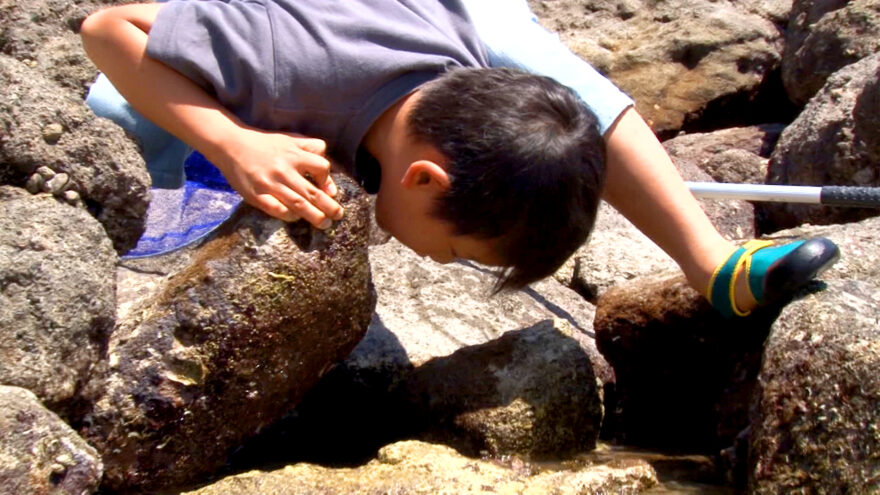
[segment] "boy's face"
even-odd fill
[[[381,188],[376,200],[376,219],[379,226],[422,257],[429,257],[439,263],[449,263],[456,259],[469,259],[485,265],[498,266],[500,262],[489,241],[474,238],[470,236],[462,236],[454,235],[454,228],[450,223],[436,218],[430,213],[431,202],[413,195],[383,195]]]

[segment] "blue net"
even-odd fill
[[[134,249],[128,252],[123,258],[140,258],[168,253],[198,241],[213,231],[229,218],[242,199],[229,185],[218,169],[197,152],[193,152],[185,162],[186,181],[184,186],[178,189],[152,189],[145,231]]]

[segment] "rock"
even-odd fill
[[[729,1],[687,0],[648,2],[637,0],[558,0],[550,2],[531,0],[529,4],[545,27],[560,34],[561,38],[572,51],[586,60],[634,98],[637,109],[656,132],[679,130],[688,118],[694,117],[712,101],[727,96],[755,93],[767,75],[779,65],[782,42],[780,31],[771,21],[749,11],[748,6]]]
[[[84,52],[78,34],[80,24],[87,14],[105,6],[133,2],[129,0],[29,0],[25,2],[3,2],[0,6],[0,52],[26,63],[66,89],[76,94],[80,99],[84,98],[87,86],[95,78],[96,69]]]
[[[574,253],[553,276],[557,281],[575,290],[593,304],[608,289],[618,284],[643,276],[678,270],[678,265],[652,241],[609,205],[602,203],[594,230],[588,242]],[[748,238],[753,231],[752,206],[746,202],[727,200],[701,200],[701,205],[712,221],[726,237],[733,239]],[[691,164],[686,164],[681,173],[689,180],[708,181],[712,179]]]
[[[748,424],[746,403],[730,400],[750,393],[748,377],[754,378],[760,359],[761,345],[777,310],[770,308],[755,312],[748,319],[741,321],[723,319],[700,294],[689,286],[682,275],[676,273],[641,278],[611,289],[600,298],[594,323],[599,349],[614,368],[617,381],[618,411],[606,412],[614,423],[608,432],[630,444],[685,451],[713,453],[730,444],[738,432]]]
[[[299,464],[268,472],[255,471],[231,477],[187,494],[192,495],[219,495],[249,493],[288,495],[322,495],[359,493],[368,494],[393,493],[398,495],[473,494],[497,493],[536,494],[639,493],[657,484],[656,473],[645,461],[633,461],[610,466],[601,465],[585,466],[574,469],[549,470],[533,468],[519,463],[510,468],[495,462],[473,459],[462,456],[449,447],[413,441],[406,441],[386,446],[380,451],[377,459],[363,466],[333,469],[311,464]]]
[[[766,308],[743,320],[720,320],[700,295],[688,287],[680,275],[643,277],[609,291],[600,299],[594,324],[599,348],[615,369],[619,411],[606,411],[606,423],[612,423],[608,430],[630,442],[680,449],[690,447],[712,453],[733,442],[734,438],[750,424],[748,406],[752,399],[763,353],[763,340],[768,335],[780,308]],[[880,218],[871,218],[858,223],[818,227],[805,227],[779,232],[772,237],[779,242],[789,242],[795,238],[826,236],[841,247],[841,259],[820,277],[833,288],[847,281],[877,285],[880,275],[880,255],[876,248],[880,234]],[[833,299],[850,297],[845,294],[827,296]],[[823,296],[817,293],[811,300],[821,302]],[[814,291],[822,286],[817,282],[808,287]],[[849,328],[843,322],[834,328]],[[744,464],[742,453],[737,462]]]
[[[95,450],[82,439],[58,416],[44,408],[32,392],[18,387],[0,386],[0,495],[40,494],[92,494],[98,487],[102,471],[102,463]]]
[[[26,388],[34,392],[48,407],[65,416],[72,414],[76,395],[88,379],[94,366],[102,356],[115,320],[115,264],[117,257],[101,225],[84,210],[62,204],[49,195],[32,196],[24,190],[8,186],[0,186],[0,332],[4,336],[0,341],[0,383]]]
[[[557,355],[580,367],[589,360],[592,370],[568,369],[550,362],[543,363],[544,377],[532,376],[552,389],[558,381],[568,387],[576,386],[582,417],[568,415],[571,405],[562,401],[553,406],[566,414],[555,420],[561,431],[581,434],[560,440],[557,445],[547,444],[548,436],[538,437],[529,432],[508,431],[512,425],[499,420],[502,409],[499,405],[497,418],[470,417],[470,428],[456,440],[460,444],[480,444],[507,428],[509,437],[532,435],[533,443],[524,450],[568,452],[573,444],[583,443],[584,421],[597,422],[595,407],[587,398],[597,395],[595,376],[604,384],[613,383],[613,374],[590,338],[593,307],[572,291],[549,279],[522,291],[490,295],[495,278],[488,269],[469,262],[442,265],[420,257],[395,240],[370,248],[370,260],[378,298],[377,308],[367,334],[345,361],[329,372],[288,419],[270,429],[238,456],[247,467],[256,466],[249,458],[273,452],[285,459],[319,462],[362,462],[373,456],[380,445],[427,430],[449,432],[441,417],[453,417],[451,410],[459,396],[474,397],[491,389],[490,381],[459,382],[457,387],[444,388],[446,376],[434,371],[447,359],[468,367],[466,373],[486,375],[488,369],[474,357],[497,352],[496,366],[525,373],[524,363],[539,361],[543,357]],[[434,420],[417,424],[405,415],[417,406]],[[529,339],[538,339],[549,347],[534,344],[534,353],[511,354]],[[419,393],[435,393],[436,410],[428,411]],[[530,421],[536,428],[547,420],[531,416],[516,420],[520,425]],[[408,393],[398,392],[406,381],[413,376]],[[351,421],[350,411],[358,411],[359,421]],[[546,397],[541,407],[551,408]],[[536,391],[524,390],[533,399]],[[484,449],[497,454],[490,445]]]
[[[784,54],[781,65],[783,82],[790,98],[799,105],[804,105],[822,88],[828,77],[838,70],[880,50],[880,7],[875,0],[795,0],[786,32]]]
[[[809,295],[785,308],[773,327],[767,343],[756,394],[755,412],[750,431],[749,492],[757,495],[783,493],[880,493],[880,375],[877,371],[880,367],[880,284],[875,278],[866,280],[828,280],[825,290]]]
[[[769,158],[784,127],[784,124],[768,124],[757,126],[728,128],[712,132],[683,134],[663,142],[663,146],[675,163],[689,162],[709,175],[715,181],[725,183],[739,183],[764,184],[767,171],[767,163],[764,159]]]
[[[5,130],[0,137],[0,161],[6,170],[2,178],[6,184],[22,186],[38,167],[46,166],[57,173],[65,173],[92,213],[103,225],[118,252],[123,253],[135,245],[143,230],[149,198],[150,179],[136,145],[125,134],[123,130],[107,120],[98,118],[88,109],[80,96],[50,81],[38,70],[8,56],[0,54],[0,84],[5,89],[0,96],[0,129]],[[53,145],[44,138],[44,125],[60,125],[64,131]]]
[[[554,279],[578,292],[586,299],[594,304],[603,293],[614,286],[642,276],[676,270],[678,265],[646,236],[614,209],[603,202],[600,207],[595,227],[587,244],[576,251],[554,275]]]
[[[497,339],[481,345],[466,347],[446,357],[436,358],[417,368],[399,387],[407,406],[399,419],[413,425],[415,432],[427,432],[425,438],[452,445],[462,452],[495,456],[518,455],[533,459],[553,459],[566,458],[595,448],[603,416],[601,391],[588,356],[572,337],[570,326],[567,335],[547,320],[525,329],[508,332]]]
[[[879,52],[842,69],[829,78],[822,90],[811,100],[800,115],[782,134],[771,158],[767,180],[771,184],[880,186],[880,57]],[[759,232],[765,233],[809,223],[815,224],[843,223],[877,215],[878,209],[842,208],[788,204],[762,204],[756,211]]]
[[[165,281],[160,291],[129,310],[127,319],[118,321],[109,345],[105,371],[90,383],[94,406],[83,422],[82,434],[95,445],[106,463],[104,486],[113,490],[150,490],[169,489],[202,480],[225,462],[230,451],[295,405],[333,364],[343,359],[364,335],[375,305],[367,257],[368,221],[365,197],[349,179],[336,177],[346,217],[330,231],[316,231],[303,222],[289,225],[244,206],[193,253],[191,264]]]

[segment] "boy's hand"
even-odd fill
[[[329,173],[331,163],[325,156],[326,143],[322,140],[290,133],[270,132],[250,128],[246,128],[234,139],[224,145],[224,156],[214,159],[232,187],[241,194],[245,201],[274,217],[289,222],[304,219],[317,228],[326,229],[331,225],[332,221],[342,219],[343,209],[332,197],[336,195],[337,188]]]

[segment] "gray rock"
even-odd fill
[[[101,453],[106,466],[104,485],[113,490],[148,490],[167,489],[203,479],[226,461],[230,450],[293,407],[332,365],[344,358],[365,333],[375,304],[367,256],[368,221],[365,197],[351,181],[338,176],[340,199],[346,209],[346,217],[331,230],[320,232],[301,222],[289,225],[244,206],[192,254],[192,263],[168,278],[154,295],[129,309],[127,318],[118,322],[109,345],[106,369],[90,383],[94,406],[85,419],[82,433]]]
[[[97,70],[85,54],[78,36],[79,26],[87,14],[105,6],[124,3],[134,3],[129,0],[30,0],[26,2],[6,2],[0,6],[0,51],[33,67],[53,81],[76,94],[80,98],[84,97],[87,86],[95,77]]]
[[[572,407],[557,395],[555,405],[543,398],[542,409],[567,413],[556,420],[531,416],[521,418],[503,417],[501,404],[497,404],[495,418],[470,416],[471,426],[454,440],[492,452],[485,440],[504,434],[511,440],[500,447],[505,447],[533,434],[511,428],[515,424],[536,426],[556,421],[560,431],[583,432],[584,421],[597,422],[595,407],[588,399],[596,394],[595,377],[605,384],[613,381],[613,374],[590,338],[593,307],[570,290],[553,281],[543,281],[526,290],[490,296],[495,277],[486,268],[466,262],[441,265],[418,256],[395,240],[382,245],[371,247],[370,258],[378,299],[377,308],[367,334],[345,361],[331,371],[287,420],[271,429],[241,455],[242,463],[256,467],[247,457],[273,451],[290,458],[326,462],[361,462],[373,456],[380,446],[403,437],[435,429],[438,441],[449,425],[441,420],[453,416],[452,407],[460,397],[473,397],[491,389],[492,376],[480,381],[460,380],[456,387],[445,387],[446,374],[433,372],[445,358],[464,367],[459,373],[483,376],[491,375],[477,357],[498,352],[497,366],[528,373],[525,363],[539,361],[543,356],[559,354],[577,367],[588,361],[593,368],[574,376],[571,370],[544,362],[545,376],[533,376],[530,383],[543,383],[546,388],[555,388],[559,382],[570,388],[577,382],[582,417],[567,415]],[[582,435],[563,439],[553,446],[545,434],[524,450],[565,452],[573,443],[584,443]],[[527,340],[540,338],[547,348],[534,344],[534,354],[512,354],[510,350]],[[433,389],[435,410],[429,411],[418,393],[426,394]],[[407,415],[417,404],[423,406],[426,422]],[[415,374],[421,378],[410,382],[409,394],[401,391],[402,383]],[[350,411],[358,411],[359,421],[350,421]],[[535,397],[534,393],[523,389],[524,396]],[[509,332],[521,335],[504,340]]]
[[[740,183],[763,184],[767,173],[767,163],[764,159],[769,158],[785,125],[780,124],[769,124],[758,126],[729,128],[712,132],[683,134],[663,142],[663,146],[675,163],[689,162],[705,172],[715,181],[725,183]]]
[[[880,84],[880,52],[846,67],[834,74],[793,123],[785,129],[771,158],[767,182],[773,184],[880,186]],[[817,224],[842,223],[877,215],[880,209],[841,208],[775,203],[760,206],[756,212],[759,231],[765,233],[806,223]]]
[[[606,291],[616,285],[639,277],[678,270],[678,265],[652,241],[609,205],[602,203],[594,230],[588,242],[574,253],[553,276],[555,280],[574,290],[593,303]],[[723,235],[731,239],[748,238],[753,232],[753,207],[746,202],[727,200],[700,200],[701,206]],[[681,171],[688,180],[711,181],[709,177],[691,164]]]
[[[0,186],[0,332],[4,336],[0,341],[0,383],[26,388],[34,392],[52,409],[64,415],[72,414],[72,402],[103,353],[115,320],[115,264],[117,257],[101,225],[84,210],[63,204],[48,195],[33,196],[23,190],[8,186]]]
[[[571,256],[554,275],[554,279],[578,292],[586,299],[594,304],[603,293],[614,286],[639,277],[676,270],[678,265],[654,243],[620,214],[606,203],[602,203],[594,230],[588,242]]]
[[[643,461],[632,461],[615,465],[589,465],[560,469],[541,469],[519,462],[511,462],[507,465],[462,456],[449,447],[414,441],[405,441],[386,446],[379,453],[376,459],[362,466],[336,469],[302,463],[269,472],[256,471],[230,477],[186,494],[191,495],[228,495],[246,493],[285,495],[344,495],[355,493],[368,495],[379,494],[411,495],[459,494],[463,495],[493,493],[518,494],[549,494],[568,495],[602,493],[627,494],[640,493],[657,484],[657,475],[649,464]]]
[[[495,456],[518,455],[534,459],[560,459],[595,448],[603,417],[601,384],[594,374],[590,358],[572,337],[570,326],[566,335],[549,320],[528,328],[506,333],[499,338],[481,345],[466,347],[446,357],[436,358],[420,366],[398,387],[407,406],[400,420],[410,422],[423,438],[452,445],[462,452]]]
[[[726,96],[754,93],[768,74],[778,66],[781,58],[782,36],[772,21],[750,11],[749,6],[730,1],[686,0],[651,2],[636,0],[565,0],[547,1],[531,0],[529,4],[545,27],[558,33],[572,51],[589,62],[635,99],[637,109],[655,131],[679,130],[687,118],[695,116],[712,101]]]
[[[809,295],[787,306],[774,325],[767,343],[759,379],[750,434],[749,492],[758,495],[784,493],[880,493],[880,331],[880,285],[876,279],[829,281],[823,291]]]
[[[0,161],[4,166],[3,183],[22,186],[38,167],[46,166],[56,172],[67,174],[71,183],[70,188],[78,192],[92,213],[103,225],[118,252],[122,253],[133,247],[143,231],[149,196],[150,179],[136,145],[114,123],[97,117],[87,108],[80,95],[49,80],[36,68],[0,53],[0,84],[5,89],[0,96],[0,128],[5,129],[0,139]],[[45,139],[44,127],[50,124],[61,126],[63,132],[54,143]]]
[[[60,494],[81,495],[93,493],[98,487],[102,471],[102,463],[94,448],[90,446],[56,415],[45,409],[31,391],[16,387],[0,386],[0,495],[42,494]]]
[[[795,0],[786,31],[785,48],[781,66],[783,83],[790,98],[799,105],[804,105],[822,88],[828,77],[838,70],[880,50],[880,7],[875,0]]]

